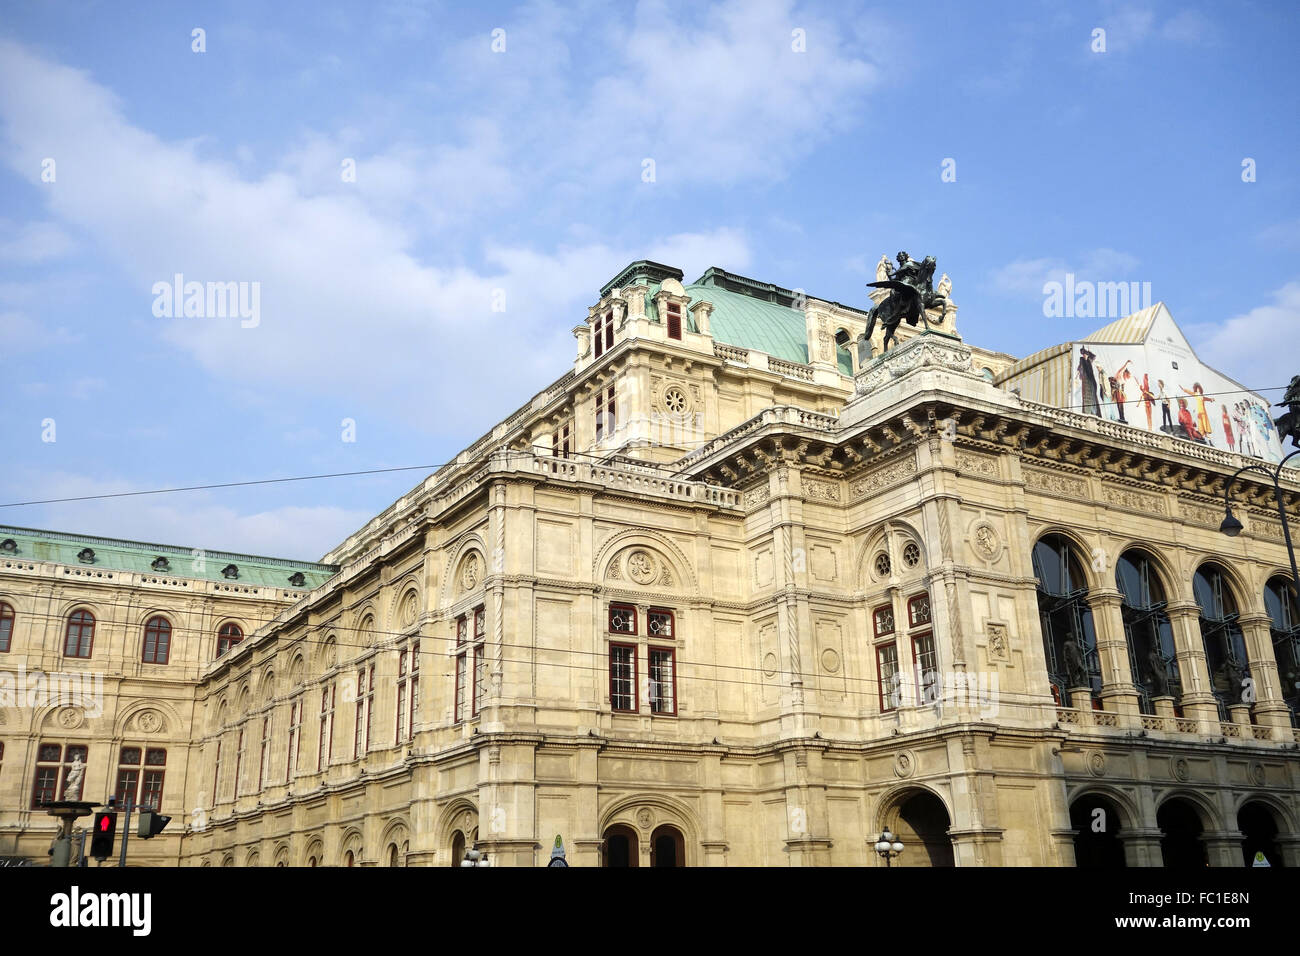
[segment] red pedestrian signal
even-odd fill
[[[94,818],[90,852],[90,856],[100,860],[110,857],[113,853],[117,821],[117,813],[101,811],[96,813]]]

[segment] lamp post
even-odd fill
[[[1230,503],[1230,496],[1237,479],[1244,471],[1253,470],[1262,472],[1270,477],[1274,485],[1276,502],[1284,540],[1291,566],[1293,585],[1296,589],[1297,599],[1300,599],[1300,574],[1297,570],[1296,557],[1288,525],[1288,518],[1283,502],[1283,494],[1280,485],[1281,471],[1286,462],[1300,453],[1300,448],[1285,456],[1272,470],[1262,464],[1249,464],[1238,470],[1228,482],[1224,492],[1225,504],[1225,516],[1220,527],[1221,532],[1231,537],[1236,537],[1243,529],[1242,523],[1234,516]]]
[[[885,827],[874,847],[877,853],[884,859],[886,867],[890,867],[892,858],[901,855],[905,847],[889,829]]]

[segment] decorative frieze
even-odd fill
[[[1166,515],[1167,511],[1164,500],[1158,496],[1137,491],[1132,489],[1110,485],[1104,485],[1103,490],[1104,499],[1110,504],[1150,514]]]
[[[1022,472],[1026,488],[1044,493],[1077,499],[1084,499],[1088,497],[1088,490],[1086,480],[1075,476],[1061,474],[1025,467]]]
[[[840,491],[838,483],[829,482],[810,478],[803,478],[803,488],[806,498],[810,500],[818,500],[836,502],[840,501]]]
[[[861,499],[876,491],[903,480],[915,474],[917,470],[916,458],[910,454],[903,459],[881,467],[870,473],[854,480],[849,487],[849,497],[854,500]]]
[[[983,475],[991,477],[998,477],[1000,473],[997,460],[989,456],[966,452],[959,452],[956,459],[957,469],[963,473]]]

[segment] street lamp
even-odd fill
[[[884,859],[886,867],[891,866],[891,858],[901,855],[905,847],[889,829],[885,827],[874,847],[877,853]]]
[[[1288,517],[1283,502],[1283,494],[1280,485],[1281,470],[1290,459],[1300,454],[1300,448],[1285,456],[1272,470],[1262,464],[1249,464],[1238,470],[1227,483],[1224,494],[1225,506],[1225,516],[1220,527],[1221,532],[1231,537],[1237,537],[1243,529],[1243,525],[1233,514],[1230,503],[1230,496],[1237,479],[1244,471],[1253,470],[1262,472],[1270,477],[1274,485],[1276,502],[1285,544],[1290,562],[1294,587],[1300,596],[1300,574],[1297,570],[1296,558],[1288,524]]]
[[[490,865],[486,852],[472,848],[468,848],[466,852],[465,856],[460,865],[463,867],[486,867]]]

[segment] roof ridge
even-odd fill
[[[0,525],[0,535],[17,534],[29,537],[40,537],[72,543],[118,545],[140,550],[146,549],[190,556],[196,550],[201,550],[206,557],[240,559],[293,568],[317,568],[336,572],[339,566],[325,563],[203,548],[197,549],[180,545],[172,545],[93,535]]]

